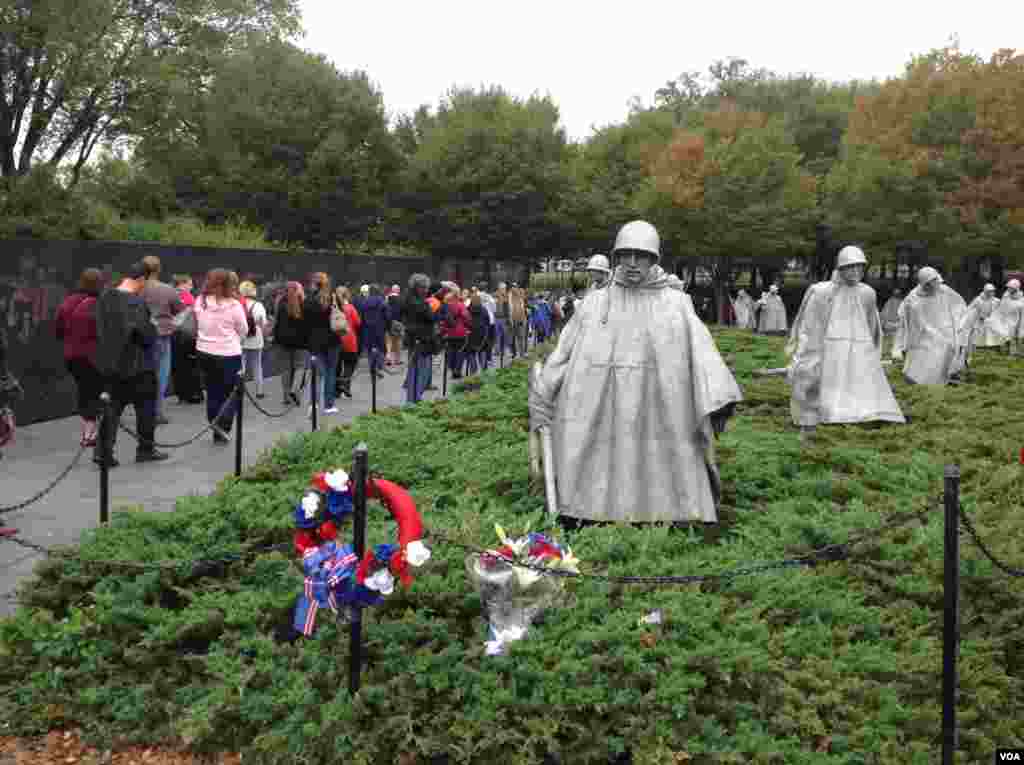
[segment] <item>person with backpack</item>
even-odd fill
[[[265,397],[262,360],[265,344],[264,333],[268,326],[268,318],[266,310],[262,303],[256,299],[257,289],[253,282],[246,280],[239,285],[242,306],[246,313],[247,325],[247,335],[242,340],[243,357],[242,362],[242,370],[256,385],[256,398],[261,399]]]
[[[300,406],[300,394],[304,384],[304,378],[299,380],[298,391],[295,384],[299,377],[298,370],[306,368],[308,363],[309,331],[303,309],[305,298],[303,286],[297,281],[288,281],[286,287],[286,293],[277,304],[274,326],[274,342],[284,357],[282,368],[282,402],[286,405]]]
[[[82,423],[80,445],[84,447],[95,447],[98,433],[97,421],[100,411],[100,396],[103,391],[103,379],[96,367],[97,334],[96,313],[96,302],[101,290],[103,276],[97,268],[87,268],[82,272],[77,290],[68,295],[58,309],[55,325],[56,338],[63,341],[65,365],[76,383],[78,410]]]
[[[310,293],[303,307],[303,312],[306,318],[309,334],[310,365],[318,371],[317,389],[311,391],[310,410],[322,404],[324,415],[338,414],[336,404],[336,372],[341,349],[341,337],[348,331],[347,322],[342,307],[338,305],[332,289],[330,276],[323,272],[317,272],[312,276]]]

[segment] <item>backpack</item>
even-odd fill
[[[246,299],[243,305],[247,322],[247,337],[255,337],[257,333],[257,326],[252,311],[253,301]]]
[[[330,330],[340,337],[349,333],[349,327],[347,319],[343,310],[338,306],[336,300],[332,304],[330,316]]]

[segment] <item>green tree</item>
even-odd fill
[[[68,159],[72,164],[72,183],[98,144],[135,133],[158,120],[170,93],[183,82],[200,81],[209,69],[210,61],[254,30],[286,34],[298,32],[297,0],[17,0],[0,4],[0,177],[23,175],[41,158],[55,166]]]

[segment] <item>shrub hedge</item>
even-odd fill
[[[707,584],[659,588],[570,582],[571,605],[555,610],[506,656],[484,657],[485,628],[479,599],[465,581],[462,550],[434,541],[434,558],[412,588],[366,614],[364,688],[353,701],[346,690],[347,630],[322,614],[315,638],[292,645],[275,643],[274,628],[286,619],[302,578],[289,556],[273,552],[195,577],[181,571],[112,572],[56,555],[43,562],[20,596],[31,604],[0,625],[0,714],[22,735],[77,724],[95,744],[176,741],[196,751],[241,750],[247,762],[677,763],[929,764],[937,761],[941,727],[942,519],[939,499],[945,462],[963,467],[964,506],[992,547],[1013,564],[1024,565],[1022,470],[1024,361],[980,353],[969,385],[939,389],[906,386],[890,372],[910,425],[823,427],[816,445],[802,450],[788,418],[788,391],[782,379],[752,377],[754,368],[783,364],[780,340],[718,330],[716,340],[744,387],[745,401],[718,446],[725,496],[718,530],[601,527],[563,534],[587,570],[616,574],[706,573],[795,554],[879,525],[894,514],[931,507],[926,523],[915,522],[857,544],[848,560]],[[174,514],[119,512],[109,527],[86,534],[77,553],[83,558],[144,560],[199,559],[289,538],[292,506],[313,470],[348,464],[354,444],[367,441],[374,470],[412,489],[429,526],[472,544],[491,545],[496,521],[511,532],[544,526],[542,489],[527,480],[527,365],[520,362],[447,400],[361,418],[348,427],[285,439],[239,479],[226,478],[211,497],[182,497]],[[966,541],[962,547],[961,762],[989,762],[996,746],[1023,746],[1024,585],[1001,574]],[[391,541],[394,526],[373,503],[368,542]],[[638,618],[661,608],[663,624],[639,626]]]

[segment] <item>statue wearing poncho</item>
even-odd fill
[[[561,334],[556,350],[533,373],[529,403],[533,431],[550,425],[559,514],[580,519],[629,522],[716,521],[719,484],[714,459],[714,436],[743,395],[686,293],[675,287],[660,265],[624,263],[620,251],[638,253],[627,237],[641,227],[654,241],[646,251],[659,258],[657,233],[648,223],[636,222],[624,225],[615,246],[621,260],[608,287],[589,292]]]
[[[923,267],[918,274],[918,285],[907,296],[899,309],[900,323],[892,353],[892,359],[901,359],[907,353],[903,371],[908,381],[915,384],[944,385],[963,368],[965,359],[966,337],[963,332],[963,320],[967,310],[966,303],[960,295],[944,284],[938,272],[933,267]]]
[[[794,423],[806,429],[821,424],[856,423],[870,421],[906,422],[881,365],[882,332],[875,291],[861,281],[866,258],[858,247],[846,247],[839,254],[838,266],[831,281],[814,284],[807,291],[794,324],[787,349],[791,359],[787,376],[792,389],[791,412]]]
[[[740,328],[747,329],[753,328],[754,307],[754,303],[751,297],[744,289],[740,289],[734,302],[734,309],[736,320],[736,326]]]
[[[779,294],[777,285],[771,285],[769,292],[763,293],[756,305],[760,308],[758,323],[758,330],[765,334],[785,334],[788,326],[785,306]]]
[[[1020,283],[1017,279],[1011,279],[1007,284],[1004,294],[993,314],[990,318],[989,322],[1001,345],[1011,343],[1011,352],[1019,354],[1019,344],[1024,338],[1024,296],[1021,292]]]
[[[989,348],[1002,346],[1005,342],[1001,337],[993,318],[1000,302],[996,294],[996,287],[991,284],[985,284],[982,293],[971,302],[963,319],[961,334],[965,334],[968,338],[968,356],[977,347]]]

